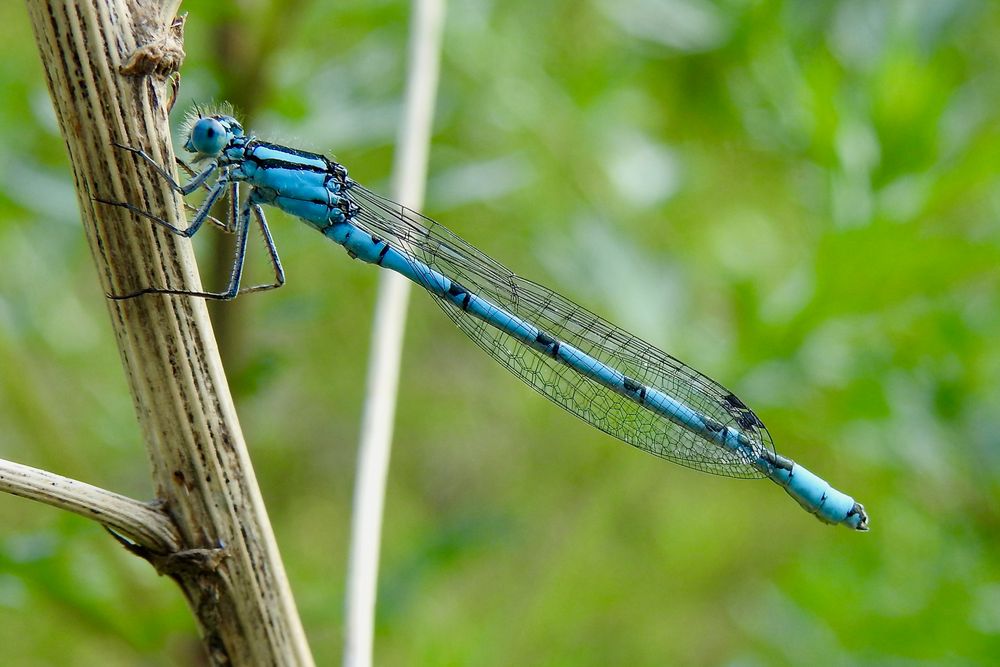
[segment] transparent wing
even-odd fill
[[[773,444],[765,425],[741,400],[723,386],[662,351],[543,286],[519,277],[438,223],[353,183],[346,194],[361,210],[352,222],[365,232],[383,240],[406,256],[416,259],[554,337],[568,343],[639,382],[660,389],[701,414],[740,431],[756,443],[773,451]],[[759,478],[763,475],[744,457],[703,438],[547,356],[528,347],[444,299],[434,297],[450,318],[479,346],[533,388],[578,417],[633,446],[684,466],[720,475],[741,478]]]

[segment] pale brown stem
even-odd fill
[[[181,542],[175,565],[167,572],[179,583],[199,621],[212,665],[309,665],[313,664],[249,459],[203,301],[187,297],[151,295],[107,304],[150,461],[156,496],[173,522]],[[99,203],[94,197],[127,202],[179,224],[185,219],[181,201],[149,167],[114,146],[115,142],[144,149],[161,165],[174,165],[165,105],[170,95],[167,77],[183,57],[180,29],[172,18],[177,2],[162,5],[152,0],[28,0],[28,5],[57,117],[65,139],[73,171],[84,228],[104,290],[115,295],[150,286],[200,290],[190,243],[119,208]]]
[[[0,491],[34,500],[75,513],[98,522],[152,553],[167,554],[181,550],[181,540],[172,521],[162,509],[154,504],[146,503],[82,482],[47,471],[0,459]]]

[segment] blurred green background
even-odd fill
[[[710,477],[657,460],[589,428],[530,391],[477,349],[420,293],[412,299],[387,510],[376,645],[380,665],[939,665],[994,664],[1000,654],[1000,271],[1000,4],[983,0],[884,1],[466,0],[449,3],[426,212],[516,271],[550,286],[722,381],[747,399],[768,425],[780,452],[799,460],[866,504],[874,530],[864,535],[819,524],[771,484]],[[0,18],[0,455],[143,498],[151,496],[147,465],[100,289],[81,232],[70,174],[23,5],[3,2]],[[240,415],[317,663],[339,662],[349,510],[376,272],[276,211],[270,215],[289,281],[280,292],[248,297],[214,310]],[[386,193],[404,78],[409,8],[406,2],[190,2],[178,124],[189,101],[232,100],[262,137],[337,156],[360,181]],[[0,645],[8,665],[193,665],[200,653],[190,612],[175,586],[126,553],[93,523],[12,496],[0,496]],[[200,237],[207,283],[222,285],[209,240]]]

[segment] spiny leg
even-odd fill
[[[220,298],[234,298],[238,295],[278,288],[285,284],[285,275],[271,234],[262,209],[258,203],[253,188],[239,212],[238,218],[232,220],[238,235],[232,274],[228,290]],[[239,287],[245,262],[245,257],[249,233],[251,212],[257,220],[275,276],[275,282],[244,287]],[[233,215],[236,216],[239,197],[238,182],[232,182],[231,198]]]
[[[228,180],[228,169],[223,169],[222,175],[211,187],[206,182],[218,167],[218,162],[213,160],[202,172],[196,172],[182,160],[174,158],[190,178],[189,182],[182,186],[158,163],[145,151],[115,142],[113,145],[137,156],[149,164],[160,177],[168,183],[173,190],[185,197],[201,187],[205,188],[209,193],[202,205],[196,209],[185,202],[184,208],[197,211],[195,216],[188,227],[183,229],[174,225],[163,218],[141,209],[130,203],[110,200],[95,196],[94,201],[125,208],[135,214],[144,217],[164,227],[173,233],[187,237],[193,236],[206,220],[229,233],[234,231],[235,210],[236,204],[232,204],[231,216],[228,224],[224,224],[208,214],[209,210],[222,194],[225,184]]]
[[[224,292],[210,292],[161,288],[147,288],[125,295],[108,295],[111,299],[118,300],[127,299],[146,294],[165,294],[191,296],[216,300],[230,300],[241,294],[279,288],[285,283],[285,274],[262,209],[253,199],[253,192],[233,223],[236,236],[236,242],[233,266],[228,287]],[[251,213],[256,217],[275,275],[275,282],[239,288],[245,263]],[[231,183],[234,201],[238,200],[238,183]],[[232,209],[235,215],[236,206]]]
[[[207,215],[206,221],[216,228],[223,232],[231,234],[234,230],[226,223],[211,215]],[[184,201],[184,207],[186,211],[197,212],[198,208]]]
[[[200,295],[209,298],[217,298],[221,300],[228,300],[236,297],[240,292],[240,284],[245,263],[246,251],[250,225],[250,208],[249,202],[241,209],[236,225],[236,242],[234,252],[234,259],[229,284],[226,291],[215,296]]]
[[[224,230],[228,233],[235,233],[238,223],[240,202],[239,181],[233,181],[230,186],[229,197],[229,210],[226,224]]]
[[[279,288],[285,283],[285,274],[261,206],[253,200],[252,194],[246,205],[251,208],[258,223],[275,275],[275,282],[268,284],[263,284],[242,288],[239,293],[247,293]]]
[[[116,143],[113,143],[116,147],[134,154],[149,164],[172,188],[183,196],[189,195],[205,183],[218,167],[218,161],[212,160],[203,171],[193,174],[190,181],[182,186],[155,160],[143,150]]]
[[[238,184],[234,181],[230,193],[230,208],[227,222],[223,222],[211,215],[207,216],[207,221],[217,228],[226,233],[232,234],[235,230],[236,220],[238,213]],[[175,162],[185,173],[189,178],[193,178],[198,174],[193,168],[181,159],[175,156]],[[198,208],[184,201],[184,205],[185,209],[193,212],[197,212]],[[211,191],[211,186],[204,182],[201,187],[207,191]]]
[[[250,219],[250,205],[248,201],[241,212],[235,226],[236,242],[235,253],[233,266],[228,287],[224,292],[213,292],[150,287],[122,295],[107,294],[108,298],[115,300],[125,300],[148,294],[161,294],[189,296],[215,300],[230,300],[234,298],[241,292],[239,286],[244,266]],[[212,189],[221,191],[220,185],[223,189],[226,184],[220,184]],[[145,213],[136,211],[141,214]]]
[[[123,208],[139,216],[144,217],[178,235],[190,238],[199,230],[209,216],[209,212],[212,206],[223,194],[227,185],[229,185],[228,176],[225,172],[211,188],[207,197],[197,210],[196,214],[187,228],[181,228],[164,219],[127,202],[122,202],[104,199],[94,195],[93,200],[106,204]],[[228,225],[222,225],[224,229]]]
[[[177,183],[168,172],[144,151],[116,143],[115,146],[132,153],[144,160],[176,191],[185,196],[200,188],[208,190],[208,196],[196,210],[196,214],[187,228],[180,228],[166,220],[126,202],[117,202],[94,197],[96,201],[124,208],[135,214],[146,218],[176,234],[190,238],[199,230],[207,219],[224,231],[237,234],[233,267],[228,288],[223,292],[211,292],[165,288],[146,288],[122,295],[107,294],[108,298],[115,300],[129,299],[146,294],[163,294],[182,295],[219,300],[231,300],[239,294],[267,290],[281,287],[285,282],[285,274],[262,209],[254,199],[252,191],[241,211],[239,203],[239,182],[229,180],[228,169],[224,169],[218,180],[211,187],[205,182],[219,166],[215,160],[201,172],[197,172],[181,159],[175,158],[177,165],[192,179],[183,186]],[[255,285],[240,289],[240,283],[245,262],[251,212],[256,218],[276,277],[273,283]],[[224,223],[209,215],[209,211],[222,195],[228,185],[229,191],[229,204],[228,221]],[[191,209],[195,208],[185,202],[185,207]]]

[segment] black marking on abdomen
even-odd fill
[[[711,432],[715,433],[723,431],[726,427],[719,422],[709,417],[703,417],[703,421],[707,429]]]
[[[644,385],[627,376],[623,376],[623,384],[625,391],[634,394],[641,392],[644,396]]]
[[[549,353],[553,358],[557,358],[561,343],[559,340],[540,330],[536,336],[536,341],[545,347],[550,348]]]
[[[380,266],[390,248],[390,247],[387,243],[380,241],[376,241],[377,243],[379,242],[383,243],[383,246],[379,253],[375,263]]]
[[[460,306],[463,311],[468,309],[471,298],[471,293],[466,288],[456,281],[452,281],[448,291],[448,295],[455,296],[464,295]]]

